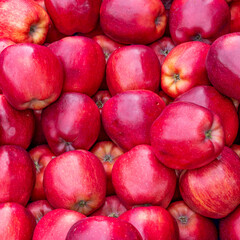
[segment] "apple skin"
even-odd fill
[[[240,145],[236,144],[233,144],[231,147],[231,148],[240,158]]]
[[[65,73],[65,78],[63,86],[63,92],[77,92],[84,93],[90,96],[96,93],[101,84],[104,76],[105,66],[105,60],[103,52],[100,46],[93,40],[89,38],[78,36],[71,36],[62,39],[53,43],[48,46],[59,59],[63,66]]]
[[[33,137],[35,122],[33,112],[30,110],[19,111],[14,108],[9,104],[4,95],[0,94],[0,124],[1,122],[0,129],[0,145],[17,145],[22,147],[26,150],[28,148],[31,142],[32,137]]]
[[[40,109],[44,108],[57,99],[61,93],[63,81],[63,70],[61,64],[56,56],[52,52],[51,50],[46,47],[30,43],[22,43],[10,46],[3,50],[0,56],[0,86],[9,103],[18,110],[33,109]]]
[[[100,216],[113,217],[117,218],[122,214],[127,211],[127,210],[121,202],[117,196],[113,195],[111,196],[106,197],[104,204],[96,211],[90,216]]]
[[[240,238],[240,207],[239,205],[236,209],[225,218],[221,219],[219,223],[219,231],[220,239],[223,240],[239,240]]]
[[[7,47],[11,45],[14,45],[16,43],[14,42],[8,38],[0,38],[0,53]]]
[[[0,159],[1,169],[0,182],[1,186],[0,193],[0,203],[9,202],[15,202],[25,206],[28,202],[30,198],[32,190],[34,186],[35,182],[35,171],[33,163],[27,151],[20,146],[10,145],[4,145],[0,147]]]
[[[54,158],[54,154],[51,151],[47,145],[40,145],[34,148],[29,151],[29,154],[35,166],[36,174],[36,179],[34,187],[31,194],[31,200],[34,201],[38,200],[42,200],[46,199],[46,198],[43,186],[43,177],[45,169],[49,162]]]
[[[225,134],[225,143],[228,147],[232,145],[237,135],[239,126],[238,114],[232,100],[220,94],[216,89],[211,86],[197,86],[184,93],[178,97],[175,101],[191,102],[209,109],[218,115],[221,119]]]
[[[109,90],[112,96],[116,95],[118,93],[124,92],[128,90],[138,90],[142,89],[149,90],[155,92],[159,92],[160,78],[160,65],[157,57],[154,51],[150,47],[142,45],[133,45],[129,46],[126,46],[116,50],[112,53],[107,63],[106,72],[106,79]]]
[[[102,110],[102,120],[104,128],[108,136],[121,148],[125,151],[129,150],[135,146],[142,144],[150,144],[150,130],[151,126],[154,121],[160,114],[164,108],[165,104],[163,100],[156,94],[150,91],[146,90],[134,90],[130,91],[127,91],[114,96],[106,102]],[[136,132],[138,133],[136,136]]]
[[[71,227],[65,240],[76,240],[80,239],[89,240],[126,240],[142,240],[141,236],[135,227],[129,223],[118,218],[107,217],[103,216],[96,216],[92,217],[86,218],[79,221]]]
[[[36,221],[35,221],[34,217],[29,210],[25,208],[21,205],[17,203],[9,202],[5,202],[7,203],[1,203],[0,206],[0,216],[1,214],[0,223],[0,239],[5,240],[32,240],[32,237],[34,229],[36,225]]]
[[[77,211],[86,215],[90,214],[100,207],[104,203],[106,192],[106,175],[102,164],[96,156],[90,152],[83,150],[76,150],[74,151],[66,152],[55,158],[48,164],[45,170],[43,183],[46,196],[50,204],[55,208],[63,208]]]
[[[89,32],[94,29],[96,25],[98,20],[100,7],[101,3],[101,0],[93,0],[95,1],[87,0],[45,0],[45,4],[48,12],[52,20],[58,31],[66,35],[72,35],[78,32],[85,33]]]
[[[33,215],[35,218],[37,224],[44,215],[45,215],[49,212],[55,209],[49,204],[50,203],[46,200],[40,200],[36,201],[29,203],[26,207]]]
[[[82,219],[86,218],[87,217],[82,214],[71,210],[61,209],[56,209],[49,212],[41,218],[36,227],[34,231],[34,232],[32,240],[65,240],[66,237],[69,230],[72,226],[74,224]]]
[[[161,1],[157,0],[129,0],[126,4],[126,1],[122,0],[103,0],[100,11],[100,21],[103,32],[109,37],[115,41],[126,44],[148,44],[155,41],[161,37],[164,33],[166,27],[167,19],[164,6]]]
[[[179,240],[178,228],[177,224],[175,220],[168,211],[161,207],[157,206],[151,206],[149,207],[138,207],[128,211],[122,214],[119,218],[128,222],[132,224],[139,231],[141,235],[144,240]]]
[[[171,6],[169,16],[169,23],[170,33],[173,40],[176,44],[191,41],[200,41],[205,42],[211,44],[214,40],[223,35],[229,33],[230,29],[230,12],[229,7],[225,0],[213,0],[205,1],[203,0],[195,2],[191,0],[174,0]]]
[[[174,194],[175,189],[176,185],[176,175],[173,169],[169,169],[159,162],[152,150],[151,146],[145,145],[138,145],[119,157],[115,163],[112,170],[112,181],[117,195],[126,208],[130,209],[137,206],[148,205],[158,205],[166,208],[169,204]]]
[[[235,209],[239,205],[240,199],[240,163],[239,158],[233,150],[225,146],[220,155],[213,161],[209,164],[200,168],[186,171],[181,174],[180,179],[180,191],[183,199],[188,206],[194,211],[204,216],[211,218],[217,219],[225,217]]]
[[[107,196],[115,194],[115,191],[112,182],[112,169],[115,163],[119,156],[120,156],[124,153],[117,145],[110,141],[103,141],[95,144],[91,151],[94,155],[98,157],[98,159],[102,162],[104,169],[106,173],[107,179]]]
[[[240,32],[240,2],[232,2],[230,5],[231,21],[231,28],[230,26],[231,32]]]
[[[63,93],[59,99],[48,107],[43,110],[42,115],[42,125],[43,131],[49,146],[55,155],[58,155],[67,151],[78,149],[83,149],[88,150],[94,143],[97,139],[100,129],[100,115],[99,110],[97,106],[91,98],[84,94],[78,93]]]
[[[158,95],[161,97],[164,102],[165,102],[166,106],[173,102],[174,100],[174,99],[168,96],[165,92],[161,90],[162,91],[159,91]]]
[[[171,97],[174,98],[178,97],[181,94],[198,85],[210,85],[205,64],[206,59],[210,46],[208,44],[196,41],[195,42],[191,42],[183,43],[175,47],[167,56],[162,66],[161,73],[161,87],[164,92]]]
[[[198,240],[216,240],[218,239],[218,235],[216,227],[213,222],[209,219],[200,215],[191,210],[184,202],[185,201],[179,201],[172,203],[167,209],[170,214],[174,217],[178,225],[179,231],[179,240],[187,240],[191,239]]]
[[[221,93],[229,97],[234,98],[240,101],[240,68],[239,64],[240,58],[240,51],[239,47],[240,41],[240,32],[236,33],[233,33],[225,35],[219,38],[211,45],[206,61],[206,66],[208,74],[209,79],[213,86]]]
[[[19,1],[11,0],[2,0],[0,4],[0,9],[4,9],[0,17],[0,36],[1,38],[5,37],[10,39],[16,43],[21,43],[25,42],[28,43],[43,44],[46,38],[50,21],[50,19],[46,11],[41,7],[34,1],[24,0],[17,0]]]
[[[160,161],[168,167],[175,169],[194,169],[206,165],[215,159],[221,152],[225,144],[225,139],[224,130],[219,116],[206,108],[192,103],[184,102],[174,102],[167,106],[153,124],[151,128],[151,145],[153,148],[154,152]]]

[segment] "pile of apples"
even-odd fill
[[[0,0],[0,7],[0,220],[0,240],[179,240],[240,240],[240,147],[239,120],[240,82],[240,0],[108,0]]]

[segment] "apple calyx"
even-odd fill
[[[37,161],[34,161],[35,168],[37,173],[39,173],[41,168],[41,167]]]
[[[118,218],[119,216],[119,214],[115,212],[112,213],[107,216],[110,217]]]
[[[161,55],[164,55],[166,57],[169,53],[170,51],[167,49],[162,50],[160,51]]]
[[[105,58],[106,62],[107,62],[111,54],[112,53],[107,52],[109,51],[104,50],[103,51]]]
[[[110,154],[106,154],[103,159],[104,162],[112,162],[113,160],[112,156]]]
[[[87,202],[88,201],[82,200],[81,200],[75,204],[72,209],[73,210],[84,214],[85,213],[84,210],[85,206],[86,208]]]
[[[97,107],[100,109],[102,109],[104,104],[103,103],[101,100],[98,100],[96,103]]]
[[[187,224],[188,220],[188,217],[183,215],[184,216],[181,216],[177,219],[183,224]]]
[[[199,34],[197,34],[193,37],[193,41],[202,41],[202,37],[201,34],[197,33]]]
[[[211,135],[212,131],[213,130],[209,130],[205,132],[205,135],[206,139],[211,139],[212,137],[212,133]]]
[[[176,83],[181,80],[180,77],[180,75],[175,73],[173,76],[174,82]]]

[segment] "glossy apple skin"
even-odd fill
[[[14,42],[8,38],[0,38],[0,53],[7,47],[11,45],[14,45],[16,43]]]
[[[63,93],[59,99],[54,103],[50,106],[43,110],[42,115],[42,125],[44,134],[47,140],[49,146],[55,155],[58,155],[64,152],[73,150],[78,149],[84,149],[88,150],[94,143],[97,139],[100,129],[100,116],[99,109],[91,98],[84,94],[78,93]]]
[[[117,196],[113,195],[114,196],[110,196],[106,197],[104,204],[96,211],[92,214],[90,215],[93,216],[100,216],[113,217],[117,218],[122,214],[127,211],[127,210],[121,202]]]
[[[113,240],[117,239],[126,240],[142,240],[141,236],[134,226],[127,222],[120,219],[116,218],[101,216],[95,216],[81,220],[72,226],[67,235],[66,240],[76,240],[80,239],[89,240]]]
[[[100,11],[100,20],[101,26],[105,34],[114,40],[121,43],[130,44],[147,44],[153,42],[161,37],[164,33],[166,27],[167,19],[164,7],[161,1],[155,0],[129,0],[127,3],[123,0],[103,0]]]
[[[31,200],[34,201],[38,200],[42,200],[46,199],[46,198],[43,186],[43,177],[45,169],[48,164],[54,157],[54,155],[47,145],[40,145],[34,148],[29,151],[30,156],[35,166],[36,175],[36,179],[34,187],[31,194]]]
[[[8,47],[0,54],[0,86],[9,103],[18,110],[33,109],[40,109],[44,108],[57,99],[62,91],[63,77],[63,70],[61,64],[56,56],[47,47],[29,43],[24,43],[20,44],[16,44]]]
[[[185,201],[179,201],[172,203],[167,209],[170,214],[174,217],[178,225],[179,231],[179,240],[186,240],[190,239],[199,240],[216,240],[218,239],[218,235],[216,227],[213,222],[209,219],[198,214],[191,210],[184,202]]]
[[[0,159],[1,169],[0,182],[1,186],[0,193],[0,203],[9,202],[15,202],[25,206],[30,199],[31,193],[35,183],[35,171],[34,166],[30,157],[27,151],[22,148],[23,147],[12,145],[4,145],[0,147]]]
[[[0,239],[5,240],[32,240],[32,237],[34,229],[36,225],[35,219],[29,210],[25,208],[21,205],[17,203],[13,203],[8,202],[4,203],[0,203],[0,214],[1,215],[0,222]]]
[[[100,7],[101,3],[101,0],[93,0],[95,1],[87,0],[45,0],[45,4],[48,12],[54,24],[58,30],[62,33],[66,35],[72,35],[78,32],[85,33],[89,32],[94,29],[96,25],[98,20]]]
[[[240,32],[236,33],[233,33],[225,35],[219,38],[211,45],[206,61],[206,66],[208,74],[209,79],[213,86],[221,93],[225,95],[236,99],[240,102],[240,68],[239,64],[240,58],[240,51],[239,47],[240,41]]]
[[[240,238],[240,206],[238,206],[234,211],[227,216],[227,217],[220,220],[219,227],[220,239],[223,240],[239,240]]]
[[[49,212],[55,209],[49,204],[50,203],[46,200],[40,200],[36,201],[29,203],[26,207],[33,215],[35,218],[37,224],[44,215],[45,215]]]
[[[2,0],[0,4],[0,8],[5,10],[0,17],[0,37],[6,37],[12,40],[13,42],[18,43],[26,42],[30,43],[43,44],[46,38],[50,21],[50,19],[46,11],[41,7],[34,1],[24,0],[17,0],[19,1],[11,0]]]
[[[240,158],[240,145],[236,144],[233,144],[231,147],[231,148]]]
[[[62,154],[51,161],[48,165],[45,170],[43,183],[46,196],[50,204],[55,208],[62,208],[74,210],[82,213],[86,215],[90,214],[100,207],[104,203],[106,192],[106,175],[102,164],[96,156],[90,152],[83,150],[75,150]]]
[[[28,148],[31,142],[32,137],[33,137],[35,122],[33,113],[31,110],[27,110],[21,111],[17,110],[10,105],[3,94],[0,94],[0,145],[17,145],[22,147],[26,150]]]
[[[235,209],[239,205],[240,199],[240,163],[239,158],[233,150],[227,147],[224,147],[223,151],[217,158],[209,164],[200,168],[187,171],[181,174],[180,179],[180,191],[183,199],[190,208],[194,211],[204,216],[216,219],[225,217]]]
[[[209,51],[210,45],[198,41],[192,42],[183,43],[173,48],[166,58],[162,66],[161,73],[161,87],[164,92],[171,97],[174,98],[178,97],[181,94],[198,85],[209,85],[210,83],[208,79],[205,63],[208,51]]]
[[[112,181],[117,195],[126,208],[130,209],[137,206],[146,205],[158,205],[166,208],[169,204],[173,196],[175,190],[176,184],[176,175],[173,169],[169,169],[159,162],[152,150],[151,146],[145,145],[140,145],[133,148],[129,151],[119,157],[115,163],[112,170]]]
[[[164,61],[166,57],[169,53],[175,46],[175,45],[171,38],[169,37],[164,37],[149,45],[149,47],[153,49],[157,56],[159,60],[160,64],[160,66],[162,66]]]
[[[210,86],[198,86],[191,89],[178,97],[176,100],[177,101],[191,102],[209,109],[218,115],[221,119],[225,134],[225,143],[228,147],[232,145],[237,135],[239,126],[238,115],[235,107],[232,100],[222,95],[214,88]]]
[[[66,237],[68,232],[72,225],[81,220],[82,219],[86,218],[83,214],[71,210],[61,209],[56,209],[52,211],[51,211],[42,217],[35,228],[32,240],[65,240]]]
[[[149,90],[154,92],[158,92],[160,83],[160,67],[158,59],[155,53],[152,49],[147,46],[141,45],[133,45],[129,46],[126,46],[116,50],[110,57],[107,63],[106,72],[106,78],[108,87],[112,97],[118,93],[124,92],[128,90],[137,90],[144,89]]]
[[[192,103],[184,102],[176,102],[167,106],[151,127],[151,145],[153,148],[154,152],[160,161],[167,166],[174,169],[194,169],[206,165],[215,159],[221,152],[225,144],[225,139],[224,130],[219,116],[206,108]]]
[[[230,29],[230,12],[229,7],[225,0],[212,0],[206,1],[202,0],[200,1],[194,2],[190,0],[175,0],[172,4],[170,10],[169,17],[169,21],[170,33],[173,40],[176,44],[191,41],[201,41],[211,44],[214,40],[223,35],[229,33]]]
[[[240,2],[232,2],[230,5],[231,21],[231,32],[240,32]]]
[[[140,233],[143,239],[152,240],[158,239],[159,240],[178,240],[178,227],[176,222],[172,216],[170,215],[168,211],[161,207],[157,206],[153,206],[149,207],[139,207],[128,211],[122,214],[119,218],[128,222],[132,224]]]
[[[160,114],[165,106],[164,101],[156,94],[150,91],[146,90],[137,90],[133,91],[127,91],[117,95],[113,97],[105,103],[102,112],[102,120],[104,128],[108,136],[121,148],[125,151],[129,150],[135,146],[142,144],[150,144],[150,129],[152,124],[155,120]],[[136,136],[136,132],[138,133]]]
[[[91,151],[94,155],[98,157],[98,159],[102,162],[104,169],[106,173],[107,179],[107,196],[115,194],[115,192],[114,188],[112,184],[112,169],[115,163],[119,156],[120,156],[124,153],[122,149],[120,149],[117,145],[110,141],[103,141],[95,144]]]
[[[63,86],[63,92],[77,92],[84,93],[90,96],[96,93],[101,84],[104,76],[105,66],[105,60],[103,52],[100,46],[93,40],[89,38],[78,36],[71,36],[62,39],[53,43],[48,46],[59,59],[63,66],[65,73],[65,78]]]

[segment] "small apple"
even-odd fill
[[[240,32],[240,2],[238,1],[234,2],[233,1],[230,5],[231,21],[231,32]]]

